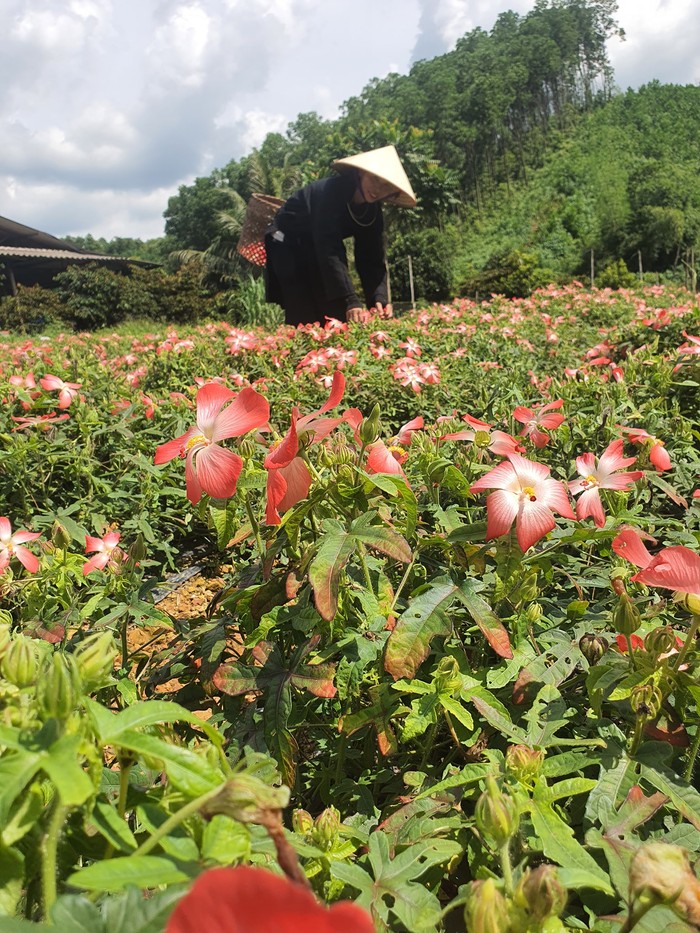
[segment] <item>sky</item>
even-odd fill
[[[313,111],[330,119],[373,78],[408,72],[414,62],[451,51],[459,37],[478,26],[489,31],[500,13],[510,9],[524,15],[534,7],[534,0],[2,0],[4,30],[0,61],[0,215],[58,236],[83,235],[148,239],[164,235],[163,211],[179,187],[249,153],[271,131],[283,132],[298,114]],[[635,88],[654,79],[677,84],[700,84],[700,0],[618,0],[617,20],[626,33],[626,41],[610,40],[608,51],[619,89]]]

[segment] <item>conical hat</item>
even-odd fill
[[[417,203],[415,194],[403,167],[396,149],[392,144],[377,149],[336,160],[332,163],[333,167],[339,171],[352,168],[371,174],[387,182],[398,189],[401,194],[390,202],[405,207],[414,207]]]

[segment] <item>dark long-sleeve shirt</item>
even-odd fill
[[[312,182],[290,197],[276,215],[272,230],[280,230],[284,235],[285,246],[293,250],[298,250],[315,259],[324,292],[329,302],[343,302],[346,310],[366,303],[368,307],[387,302],[387,278],[383,239],[383,218],[380,204],[356,204],[351,202],[357,185],[355,173],[343,173]],[[349,272],[344,240],[354,238],[355,263],[364,294],[365,302],[359,300]]]

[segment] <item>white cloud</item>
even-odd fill
[[[157,236],[163,234],[163,211],[178,188],[258,146],[268,131],[282,131],[300,114],[314,109],[327,119],[336,116],[342,102],[359,93],[372,78],[409,70],[411,60],[447,52],[461,35],[477,26],[490,31],[503,8],[525,15],[535,4],[528,0],[353,0],[352,6],[342,0],[3,0],[3,50],[0,62],[0,213],[56,234],[92,232],[95,236]],[[700,81],[700,19],[693,14],[697,0],[620,0],[620,21],[627,33],[627,42],[611,42],[610,51],[620,87],[635,86],[654,78],[683,83]]]

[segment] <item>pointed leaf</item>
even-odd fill
[[[355,549],[356,543],[355,538],[343,529],[339,527],[323,535],[319,548],[309,567],[309,578],[314,594],[316,608],[324,620],[331,622],[337,613],[340,574]]]
[[[490,607],[475,591],[473,581],[466,579],[459,587],[458,596],[490,645],[499,656],[508,659],[513,658],[513,652],[510,644],[508,632]]]
[[[404,677],[412,679],[430,651],[430,644],[434,636],[448,636],[452,630],[452,625],[446,613],[457,592],[457,588],[451,583],[442,583],[431,586],[428,590],[411,600],[409,607],[402,613],[388,639],[384,658],[385,668],[395,680]]]

